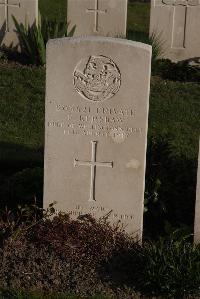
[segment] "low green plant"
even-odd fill
[[[157,34],[154,32],[150,35],[149,40],[149,44],[152,45],[152,61],[154,62],[164,55],[165,50],[164,49],[164,41],[162,39],[160,34]]]
[[[14,16],[12,16],[16,29],[19,39],[20,45],[22,52],[29,60],[30,64],[45,65],[46,61],[46,45],[49,39],[66,37],[73,35],[75,30],[75,25],[68,33],[69,24],[65,21],[60,22],[56,20],[54,21],[50,21],[46,18],[42,19],[40,15],[39,17],[38,24],[34,23],[32,26],[25,24],[19,23]]]
[[[37,291],[46,294],[55,294],[59,295],[66,294],[78,294],[78,298],[89,298],[94,295],[102,294],[108,298],[125,299],[146,298],[144,296],[179,299],[200,298],[200,246],[191,245],[191,235],[187,235],[184,230],[176,230],[167,238],[161,238],[156,242],[144,241],[143,245],[137,244],[133,238],[125,233],[120,225],[111,226],[107,217],[96,220],[89,215],[81,215],[75,220],[70,219],[69,215],[60,213],[52,217],[55,211],[53,203],[46,212],[44,210],[44,216],[38,218],[38,210],[36,206],[20,208],[19,213],[20,217],[14,219],[12,212],[0,218],[0,231],[6,231],[6,226],[11,228],[9,234],[2,235],[4,240],[0,246],[0,289],[5,290],[14,290],[19,293],[24,294]]]
[[[155,33],[151,33],[153,34],[150,36],[145,32],[141,32],[133,31],[129,30],[128,33],[127,38],[131,40],[143,43],[148,44],[152,46],[152,64],[154,65],[155,62],[163,55],[164,51],[164,43],[161,38],[161,36]]]
[[[141,265],[139,278],[136,283],[137,287],[147,294],[154,296],[163,296],[163,298],[174,298],[178,299],[189,298],[199,298],[200,294],[200,246],[195,246],[188,242],[189,236],[184,236],[178,231],[177,231],[167,239],[160,239],[158,242],[154,243],[149,242],[143,245],[143,249],[140,253],[140,261]]]

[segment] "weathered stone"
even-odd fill
[[[92,36],[96,35],[101,36],[109,36],[113,37],[120,36],[126,36],[127,10],[127,0],[68,0],[68,21],[70,22],[71,26],[76,25],[74,36]]]
[[[192,58],[200,57],[200,0],[151,0],[151,8],[150,31],[150,35],[155,33],[163,44],[163,53],[162,57],[170,59],[175,62]]]
[[[19,23],[26,24],[32,26],[32,24],[38,20],[38,0],[0,0],[0,45],[4,45],[9,47],[13,46],[14,47],[18,46],[19,42],[12,16],[13,15]]]
[[[199,150],[198,167],[197,180],[196,197],[195,217],[195,221],[194,236],[194,241],[196,244],[200,243],[200,142],[199,144]]]
[[[151,56],[151,46],[121,39],[93,37],[86,38],[71,38],[52,40],[47,45],[47,79],[46,102],[46,121],[44,203],[45,208],[53,201],[57,201],[57,209],[70,213],[74,217],[83,214],[90,213],[96,217],[103,216],[110,213],[109,219],[112,223],[120,221],[125,225],[128,232],[136,233],[140,238],[142,233],[146,150]]]

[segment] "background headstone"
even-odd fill
[[[142,233],[146,150],[151,58],[151,47],[146,45],[121,39],[93,37],[86,38],[71,38],[53,40],[49,42],[47,49],[47,80],[46,103],[45,175],[44,188],[44,206],[46,207],[54,201],[58,202],[56,208],[69,213],[74,217],[83,214],[90,213],[96,217],[111,214],[109,218],[111,222],[123,221],[128,232],[137,233],[140,238]]]
[[[126,36],[127,12],[127,0],[68,0],[67,19],[71,26],[76,25],[74,36],[95,36],[93,35],[104,36],[119,37]]]
[[[14,23],[12,17],[12,15],[16,18],[19,23],[28,24],[31,26],[34,22],[37,22],[38,18],[38,0],[0,0],[0,45],[4,45],[9,47],[12,46],[17,46],[18,44],[18,38],[16,32]]]
[[[200,57],[200,0],[151,0],[151,7],[150,30],[150,34],[155,33],[160,39],[163,44],[163,48],[164,52],[163,57],[168,58],[175,62],[187,59]]]
[[[195,216],[195,220],[194,237],[194,242],[196,243],[200,243],[200,142],[199,144],[199,151],[198,164],[197,181],[196,198]]]

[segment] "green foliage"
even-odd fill
[[[42,210],[33,205],[31,207],[19,208],[16,213],[9,212],[0,214],[0,229],[1,233],[0,254],[0,284],[2,290],[15,290],[17,298],[26,298],[24,294],[32,292],[34,299],[37,294],[35,292],[51,295],[78,294],[78,298],[88,298],[95,295],[102,294],[105,298],[126,299],[137,299],[144,296],[161,296],[158,298],[172,298],[177,299],[200,298],[200,246],[195,246],[189,242],[191,236],[186,235],[184,231],[177,230],[168,238],[163,238],[156,242],[145,241],[142,246],[136,243],[134,239],[124,233],[120,224],[116,226],[109,225],[108,218],[94,219],[88,215],[81,215],[75,220],[71,220],[67,214],[61,213],[53,217],[54,209],[52,204],[44,213],[43,218],[39,217]],[[4,291],[5,295],[10,293],[15,294],[10,291]]]
[[[57,293],[74,293],[78,294],[83,298],[102,293],[112,297],[119,293],[126,299],[135,298],[133,290],[131,298],[122,290],[117,289],[113,290],[109,283],[104,280],[104,273],[102,265],[112,253],[112,252],[130,244],[130,238],[121,231],[120,226],[111,227],[104,217],[99,222],[87,215],[81,216],[76,220],[71,220],[67,214],[60,214],[52,218],[48,218],[54,210],[52,205],[45,213],[45,217],[41,218],[34,217],[37,211],[34,205],[33,210],[23,209],[19,210],[20,217],[16,216],[11,213],[4,214],[0,219],[0,227],[3,232],[0,253],[0,284],[3,289],[14,289],[17,291],[30,291],[37,290],[42,292]],[[26,222],[20,215],[28,212]],[[117,296],[113,298],[123,298]]]
[[[156,34],[157,33],[152,33],[150,37],[149,38],[149,44],[152,45],[152,61],[154,64],[157,60],[158,59],[164,54],[164,41],[162,41],[161,36]],[[153,65],[152,66],[153,68]]]
[[[31,64],[41,65],[45,65],[46,61],[46,44],[50,38],[59,38],[68,36],[72,36],[75,30],[75,25],[68,33],[68,26],[70,25],[65,22],[49,21],[46,17],[41,20],[41,16],[39,19],[38,24],[34,23],[31,27],[18,22],[13,15],[13,19],[19,39],[22,52],[28,59]]]
[[[149,243],[145,244],[141,252],[140,259],[141,265],[139,278],[137,282],[139,289],[151,295],[162,296],[165,298],[188,298],[190,294],[200,296],[200,246],[193,246],[183,238],[179,239],[172,237],[167,240],[161,239],[156,243]]]
[[[164,53],[163,42],[160,37],[159,35],[154,34],[154,33],[150,36],[145,32],[129,31],[127,37],[130,40],[143,43],[148,44],[152,46],[152,67],[154,67],[154,66],[161,55]]]

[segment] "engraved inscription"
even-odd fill
[[[0,7],[4,7],[5,11],[5,32],[9,32],[9,7],[20,8],[20,4],[19,2],[15,4],[16,3],[12,4],[9,4],[8,1],[10,0],[4,0],[3,4],[1,1],[0,3]]]
[[[134,127],[133,122],[136,118],[136,109],[133,107],[113,107],[107,106],[97,107],[93,105],[88,106],[82,105],[63,105],[55,103],[55,109],[58,114],[56,118],[48,121],[47,122],[48,127],[56,129],[61,129],[65,135],[73,135],[90,136],[94,138],[101,137],[107,138],[111,138],[115,143],[122,143],[128,138],[133,135],[138,137],[143,133],[143,128],[139,127]],[[54,105],[52,100],[52,104]]]
[[[117,66],[109,57],[101,56],[90,56],[89,58],[81,60],[76,67],[73,75],[74,79],[73,83],[76,90],[82,97],[93,102],[100,102],[108,99],[114,96],[118,92],[121,85],[121,75],[119,70]]]
[[[80,205],[76,205],[75,207],[71,209],[66,211],[69,215],[77,217],[78,216],[88,214],[92,215],[94,217],[99,216],[97,217],[101,217],[107,215],[108,215],[109,219],[113,218],[113,220],[122,221],[126,220],[133,221],[134,221],[134,217],[135,218],[133,214],[120,214],[115,211],[109,209],[101,206],[94,206],[92,205],[86,208],[86,207]]]
[[[98,142],[96,141],[91,141],[92,147],[92,154],[91,161],[79,161],[81,160],[74,159],[74,167],[81,166],[87,166],[91,167],[91,178],[90,189],[90,193],[89,202],[95,202],[95,190],[96,172],[96,167],[108,167],[113,168],[113,162],[98,162],[96,161],[97,145]]]
[[[107,13],[107,10],[100,10],[99,7],[99,0],[95,0],[95,7],[94,9],[90,8],[86,9],[86,12],[89,13],[94,13],[95,18],[94,31],[96,33],[98,32],[99,26],[99,14],[103,14]]]

